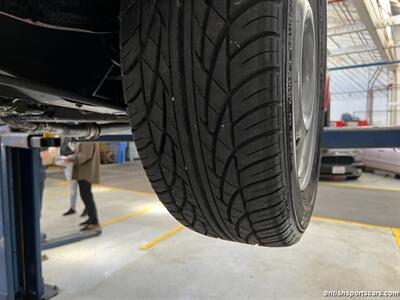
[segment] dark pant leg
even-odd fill
[[[86,193],[85,186],[84,188],[85,182],[82,180],[78,180],[79,193],[83,203],[84,203],[84,212],[87,212],[88,210],[88,205],[87,201],[88,197],[86,195],[87,191]]]
[[[90,224],[98,224],[97,210],[96,207],[91,189],[91,183],[85,180],[79,180],[78,183],[81,197],[85,205],[88,215]]]

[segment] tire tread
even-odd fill
[[[142,163],[152,185],[160,199],[176,219],[187,227],[206,235],[239,242],[267,246],[284,246],[297,242],[301,234],[293,222],[285,176],[282,123],[282,47],[284,36],[282,30],[283,0],[228,0],[224,1],[196,0],[121,0],[121,59],[124,89],[128,112]]]

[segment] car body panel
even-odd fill
[[[391,172],[396,174],[400,174],[400,149],[389,149],[383,148],[381,149],[367,149],[363,150],[363,163],[366,167],[386,171]]]

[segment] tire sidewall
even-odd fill
[[[286,64],[286,83],[284,86],[287,100],[284,106],[286,115],[285,122],[286,153],[287,153],[288,190],[290,202],[295,224],[300,232],[304,232],[310,221],[315,201],[318,184],[320,164],[322,137],[324,122],[324,103],[326,72],[326,0],[309,0],[313,10],[317,36],[317,47],[318,59],[317,64],[319,72],[318,76],[318,88],[317,127],[317,139],[315,145],[315,153],[313,161],[312,173],[308,185],[304,191],[300,190],[299,182],[297,176],[297,170],[295,160],[295,155],[296,147],[293,141],[293,103],[293,69],[294,65],[290,58],[294,56],[295,33],[295,26],[296,0],[289,0],[287,4],[287,17],[286,26],[287,46],[285,62]]]

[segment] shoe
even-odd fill
[[[82,217],[84,217],[88,215],[86,208],[82,213],[81,216]]]
[[[98,224],[88,224],[79,231],[83,232],[85,231],[100,230],[101,232],[101,226]]]
[[[71,207],[68,211],[63,214],[63,216],[67,216],[72,215],[76,213],[75,209],[72,208]]]
[[[89,219],[79,224],[79,226],[86,226],[90,224],[90,223]]]
[[[47,238],[47,234],[45,233],[41,233],[41,236],[42,242],[45,242]]]

